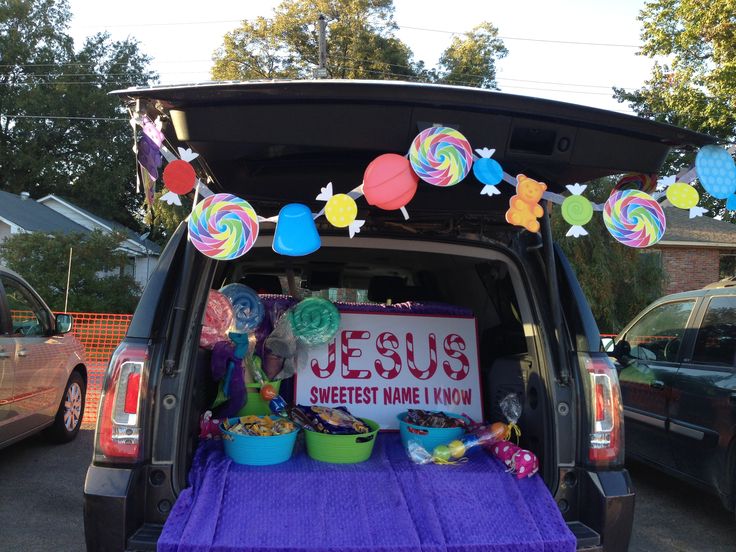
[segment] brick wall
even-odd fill
[[[666,247],[659,249],[667,279],[665,286],[665,294],[687,291],[701,288],[708,284],[719,281],[719,267],[720,251],[716,248]]]

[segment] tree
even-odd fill
[[[393,18],[393,0],[284,0],[275,10],[272,18],[259,18],[241,23],[240,27],[225,35],[222,46],[214,54],[213,78],[227,80],[271,79],[276,78],[312,78],[319,61],[317,18],[323,14],[327,19],[327,74],[333,79],[398,79],[469,84],[489,88],[495,88],[495,60],[507,54],[494,26],[484,22],[462,38],[456,38],[441,57],[439,70],[427,69],[423,61],[415,61],[411,49],[393,34],[398,28]]]
[[[707,2],[696,0],[655,0],[646,3],[639,16],[642,26],[642,54],[654,58],[662,55],[667,61],[656,61],[651,76],[642,88],[631,92],[615,87],[615,97],[621,102],[628,102],[631,108],[641,116],[710,134],[729,142],[736,136],[736,8],[736,0],[714,0]],[[719,215],[736,220],[736,215],[725,210],[724,201],[711,198],[700,188],[703,204]],[[671,156],[668,169],[675,170],[695,159],[691,154]]]
[[[16,193],[26,191],[36,198],[49,193],[59,194],[101,216],[134,226],[138,225],[141,196],[135,193],[131,135],[127,121],[128,117],[117,98],[107,95],[113,89],[150,83],[157,76],[146,68],[149,60],[140,50],[135,40],[112,41],[108,34],[99,34],[87,39],[79,51],[75,53],[72,39],[66,33],[70,16],[67,0],[0,0],[0,174],[4,176],[3,189]]]
[[[22,275],[42,297],[53,310],[59,311],[64,309],[70,248],[72,252],[70,287],[68,297],[68,310],[72,312],[132,313],[142,292],[132,276],[124,273],[128,257],[117,248],[125,237],[118,234],[107,234],[97,231],[85,234],[60,234],[27,233],[11,235],[0,244],[0,255],[8,267]]]
[[[597,211],[585,228],[589,235],[578,238],[565,237],[569,225],[562,218],[559,205],[555,205],[553,211],[552,226],[555,239],[560,245],[573,266],[602,333],[617,333],[638,312],[652,301],[662,295],[665,275],[658,253],[628,247],[614,240],[605,227],[601,213]],[[610,194],[616,179],[601,179],[590,183],[585,193],[586,197],[596,203],[604,202]]]
[[[455,36],[450,45],[441,56],[439,64],[441,69],[437,80],[442,83],[472,86],[483,88],[497,89],[495,61],[503,58],[509,53],[502,41],[498,36],[498,29],[489,23],[485,22],[477,26],[462,38]]]

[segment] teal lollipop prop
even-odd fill
[[[289,313],[293,333],[298,339],[311,347],[329,342],[337,333],[340,322],[340,315],[335,305],[325,299],[317,297],[309,297],[298,303]]]

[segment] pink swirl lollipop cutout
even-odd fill
[[[229,194],[216,194],[208,197],[194,207],[189,219],[188,226],[189,237],[194,246],[205,255],[220,260],[229,260],[237,258],[245,254],[253,245],[258,235],[259,227],[258,218],[256,212],[248,202],[236,196]]]
[[[410,148],[409,157],[413,170],[421,179],[430,184],[442,187],[453,186],[465,178],[471,169],[473,161],[472,149],[466,138],[457,130],[447,127],[431,127],[423,131],[415,137]]]
[[[652,194],[656,190],[658,178],[656,174],[628,173],[621,177],[613,188],[612,193],[630,189],[637,190],[648,194]]]
[[[612,193],[604,206],[603,215],[605,225],[609,232],[616,240],[629,247],[642,248],[656,244],[664,235],[666,227],[666,218],[660,205],[649,194],[636,190],[624,190]]]

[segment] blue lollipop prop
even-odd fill
[[[236,333],[247,333],[255,331],[260,325],[264,318],[265,314],[265,308],[263,302],[255,291],[251,288],[243,284],[233,283],[223,287],[220,291],[231,302],[234,314],[232,331]]]

